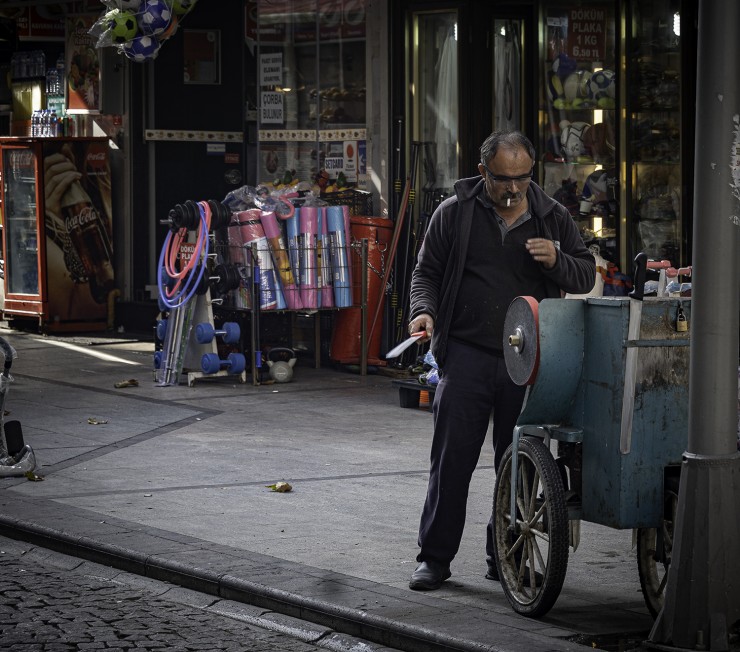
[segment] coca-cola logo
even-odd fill
[[[85,153],[85,158],[87,173],[96,176],[105,171],[108,160],[107,151],[97,144],[93,144]]]
[[[87,224],[95,222],[98,218],[97,212],[93,206],[84,206],[77,215],[70,216],[65,219],[65,225],[68,231],[69,231],[79,228],[83,228]]]

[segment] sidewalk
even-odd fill
[[[648,634],[652,621],[643,603],[630,531],[617,531],[584,522],[580,548],[571,554],[565,586],[554,608],[539,621],[514,614],[499,584],[485,579],[485,525],[489,517],[494,476],[491,446],[487,443],[471,486],[465,535],[450,578],[438,592],[421,593],[408,590],[408,579],[416,564],[416,533],[426,488],[432,417],[427,409],[401,409],[397,390],[386,375],[361,376],[337,370],[296,366],[293,382],[255,387],[220,378],[198,380],[195,386],[155,387],[151,373],[152,344],[103,336],[50,337],[0,330],[18,352],[6,401],[7,419],[18,419],[42,466],[35,471],[46,480],[0,479],[0,533],[91,560],[310,621],[387,646],[407,650],[549,650],[632,649]],[[129,361],[105,361],[54,344],[59,340]],[[294,486],[291,493],[275,493],[265,486],[283,480]],[[140,386],[115,389],[115,382],[135,377]]]

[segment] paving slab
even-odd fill
[[[581,547],[570,556],[565,585],[553,610],[537,621],[513,613],[499,584],[485,579],[485,534],[495,477],[490,442],[486,443],[471,485],[465,534],[449,581],[432,594],[409,591],[408,579],[415,566],[417,528],[428,477],[431,419],[429,410],[401,408],[390,375],[363,376],[332,368],[296,367],[292,383],[254,386],[221,379],[200,379],[195,386],[156,387],[151,370],[152,344],[135,341],[87,344],[134,364],[86,358],[84,353],[52,346],[41,337],[1,331],[18,351],[5,407],[23,424],[25,438],[38,452],[42,482],[0,478],[0,532],[99,563],[172,582],[190,590],[311,621],[315,625],[405,650],[586,650],[595,642],[639,639],[648,633],[652,621],[642,601],[631,533],[583,523]],[[275,494],[266,486],[280,480],[290,481],[294,491]],[[137,378],[140,386],[117,389],[113,385],[124,378]],[[90,417],[109,422],[97,425],[87,423]]]

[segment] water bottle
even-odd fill
[[[50,127],[50,131],[49,135],[52,137],[56,137],[61,134],[59,134],[59,122],[58,117],[55,110],[52,109],[50,115],[50,121],[49,119]]]

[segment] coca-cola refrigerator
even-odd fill
[[[4,296],[3,315],[6,320],[37,320],[41,331],[70,331],[103,330],[108,327],[109,303],[115,286],[112,243],[111,181],[107,138],[1,138],[0,143],[0,173],[2,177],[2,210],[4,266]]]

